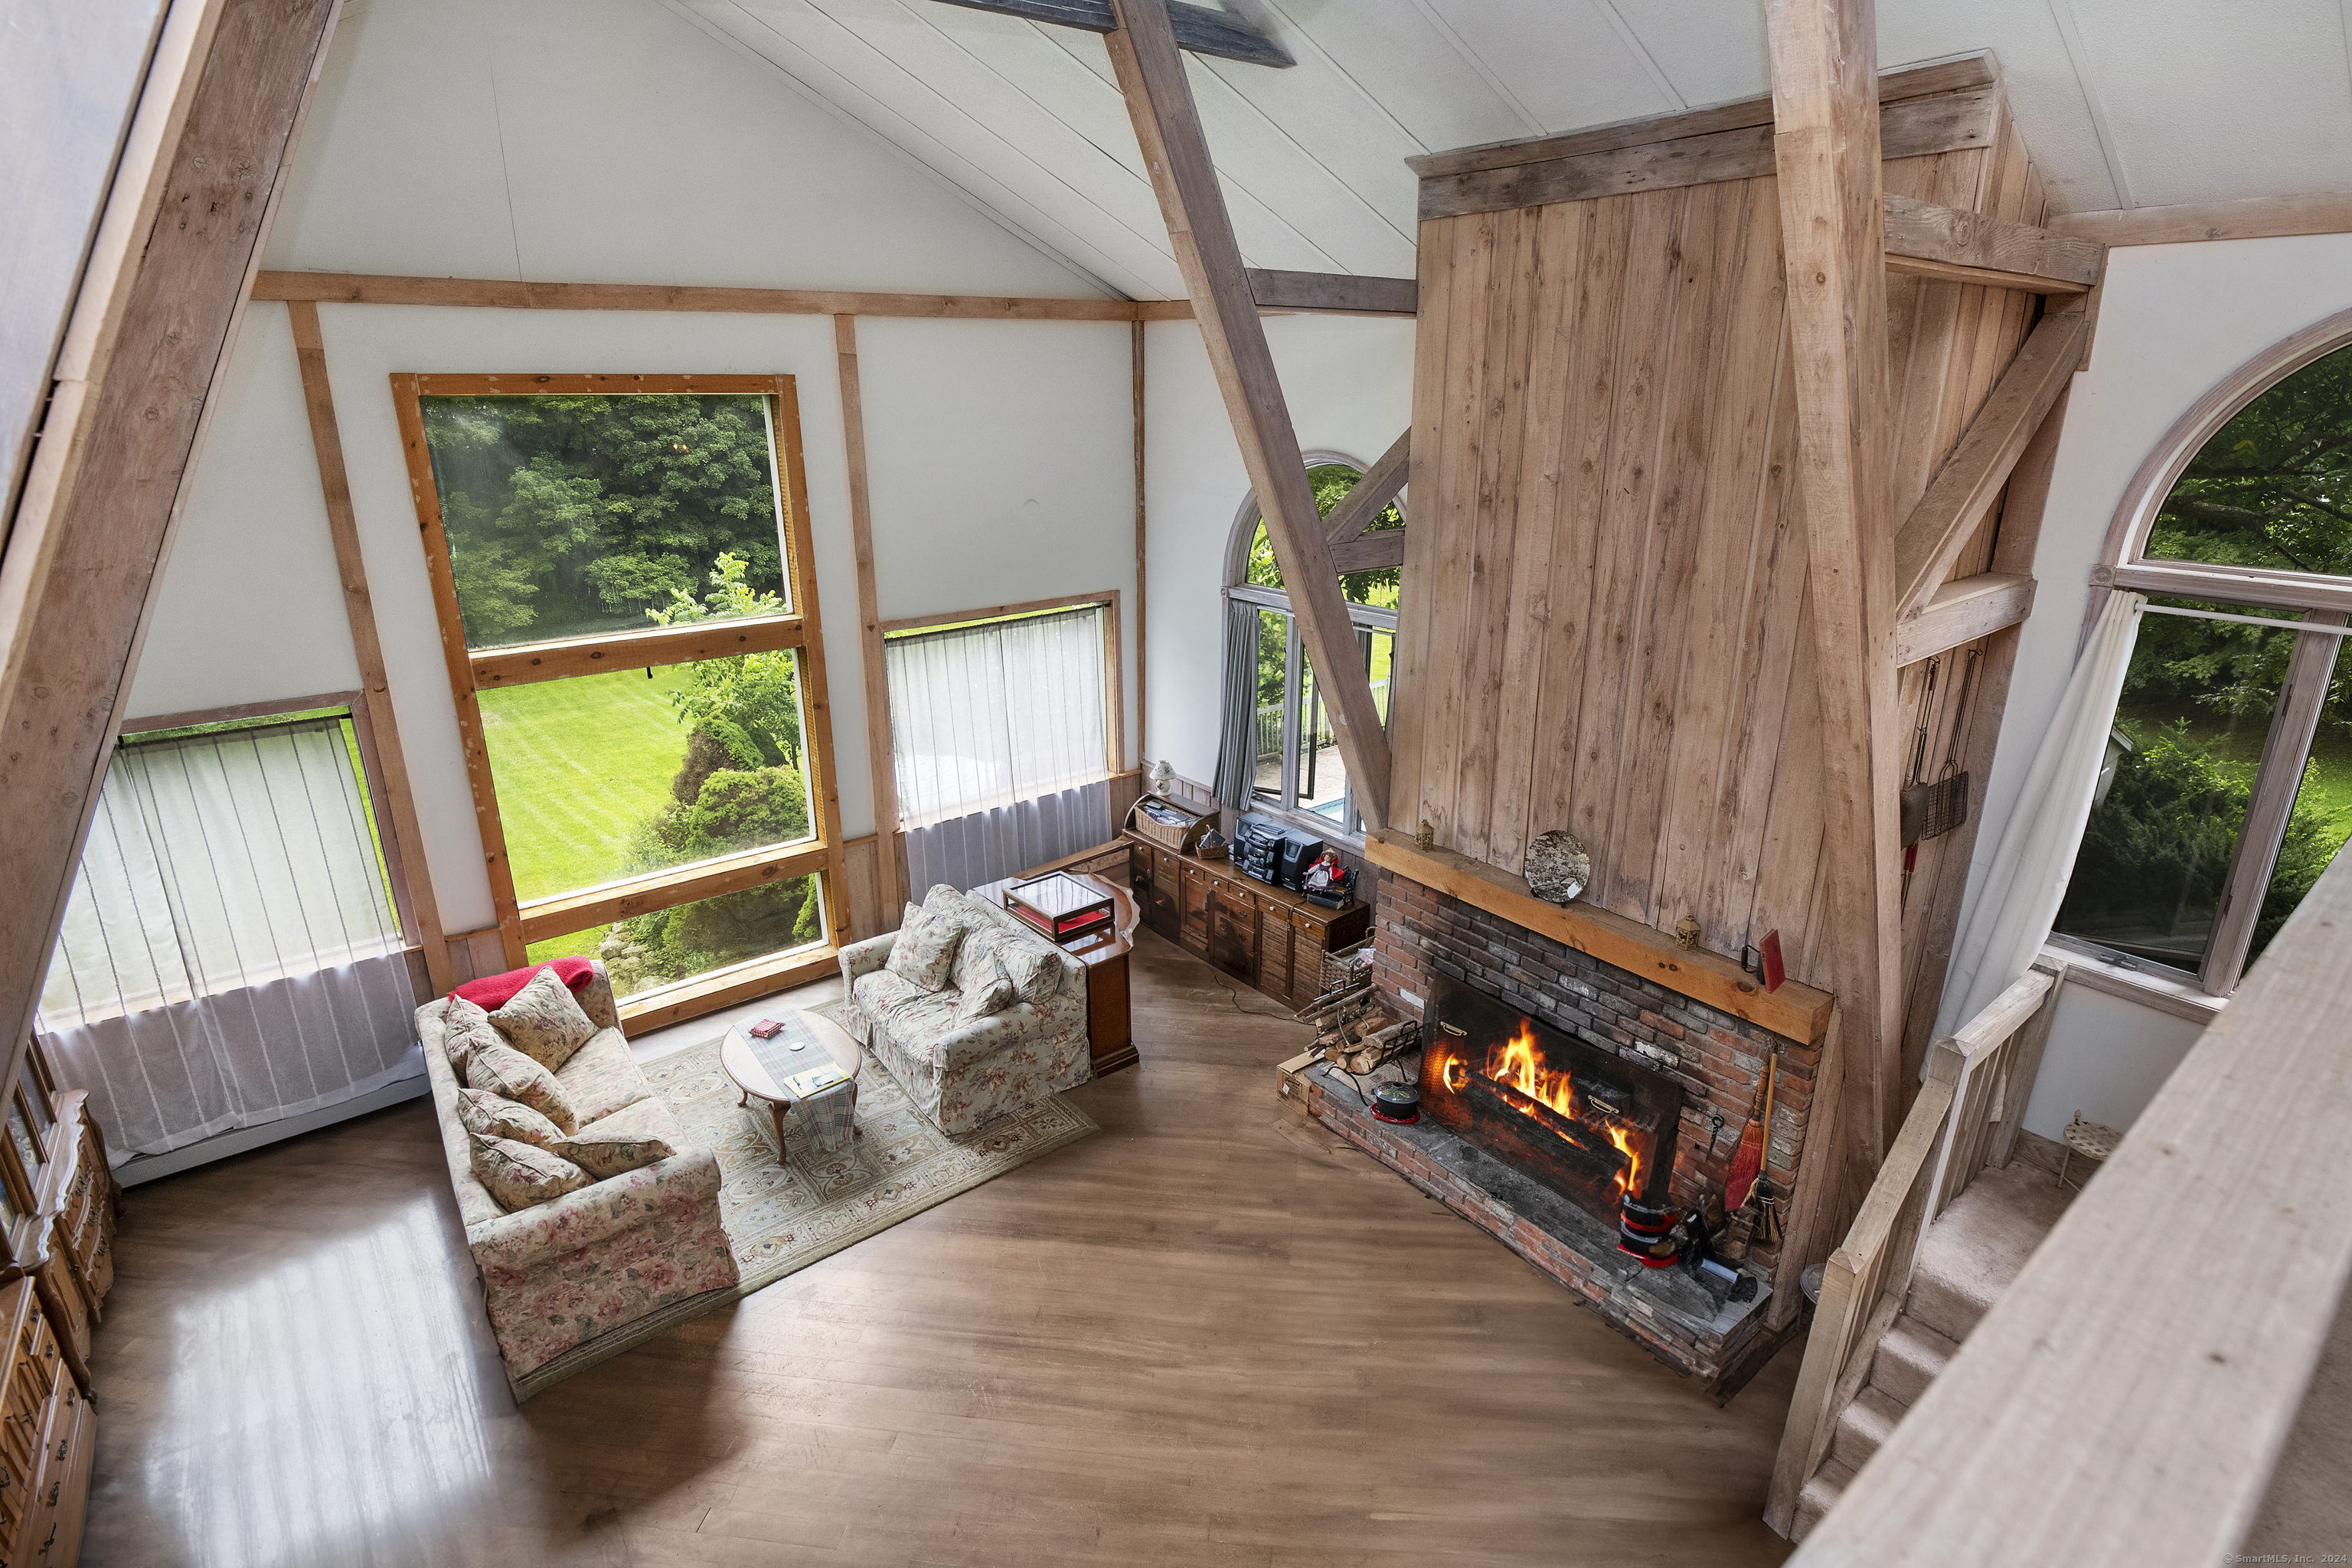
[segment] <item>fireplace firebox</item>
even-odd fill
[[[1628,1202],[1654,1210],[1666,1209],[1685,1091],[1675,1079],[1585,1043],[1465,984],[1448,979],[1429,998],[1420,1091],[1424,1114],[1615,1229]]]

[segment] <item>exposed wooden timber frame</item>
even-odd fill
[[[2111,247],[2285,237],[2352,232],[2352,193],[2328,192],[2222,202],[2079,212],[2051,216],[2047,226],[2058,233],[2093,239]]]
[[[1324,685],[1343,763],[1368,828],[1386,826],[1390,771],[1389,745],[1366,672],[1359,662],[1353,630],[1291,421],[1171,31],[1166,0],[1111,0],[1121,26],[1108,37],[1108,52],[1140,144],[1277,562],[1288,585],[1303,644]]]
[[[1900,1079],[1903,950],[1897,799],[1901,759],[1896,710],[1891,466],[1893,456],[1876,46],[1872,0],[1771,0],[1767,10],[1775,108],[1773,147],[1785,257],[1790,340],[1799,426],[1798,479],[1810,548],[1808,583],[1820,707],[1828,915],[1814,942],[1835,976],[1840,1012],[1822,1079],[1834,1084],[1835,1158],[1809,1159],[1800,1174],[1786,1255],[1801,1260],[1826,1249],[1820,1226],[1848,1208],[1825,1185],[1841,1163],[1847,1192],[1864,1193],[1899,1128],[1906,1098]]]
[[[320,303],[573,310],[857,316],[915,319],[1132,322],[1192,319],[1191,300],[1138,300],[1093,298],[991,297],[634,283],[576,283],[337,273],[271,271],[254,278],[252,299]],[[1258,309],[1266,314],[1315,313],[1388,317],[1413,315],[1419,291],[1414,280],[1335,274],[1260,272],[1252,278],[1267,279]]]
[[[1404,488],[1409,478],[1411,435],[1409,427],[1362,475],[1323,521],[1326,541],[1334,547],[1346,544],[1361,535]]]
[[[1170,0],[1166,6],[1177,47],[1190,52],[1281,68],[1297,63],[1286,50],[1232,12],[1178,0]],[[1110,0],[940,0],[943,4],[1103,34],[1115,32],[1119,25]]]
[[[58,360],[52,396],[0,558],[0,625],[7,628],[0,675],[0,725],[32,742],[0,753],[0,873],[13,895],[0,906],[0,1000],[15,1051],[23,1047],[184,498],[213,405],[210,393],[230,353],[338,9],[335,0],[203,0],[173,7],[163,27]]]
[[[907,901],[908,885],[888,700],[883,625],[880,615],[855,316],[845,314],[834,317],[839,391],[843,412],[853,554],[857,589],[866,736],[876,832],[881,840],[877,888],[885,919]]]
[[[2102,279],[2106,247],[2097,242],[1889,193],[1882,197],[1885,252],[1889,271],[2051,294],[2086,294]]]
[[[1895,536],[1893,599],[1898,616],[1918,611],[1940,585],[1967,542],[1995,503],[2028,445],[2080,366],[2089,322],[2081,311],[2046,315],[2030,335]]]
[[[1139,764],[1147,740],[1146,708],[1148,679],[1146,627],[1148,550],[1146,486],[1146,332],[1139,320],[1131,328],[1133,469],[1135,498],[1135,568],[1136,581],[1134,615],[1137,757]]]
[[[832,728],[795,379],[789,375],[654,375],[589,374],[395,374],[390,379],[420,532],[505,961],[520,967],[531,942],[810,872],[818,872],[829,940],[647,992],[621,1005],[624,1026],[633,1033],[777,989],[824,970],[847,936],[849,915]],[[783,526],[781,531],[790,600],[788,615],[563,642],[470,651],[467,645],[424,423],[422,399],[429,395],[684,394],[760,395],[769,400]],[[524,902],[516,896],[478,693],[525,682],[562,678],[622,679],[621,671],[699,658],[719,658],[796,647],[811,839]]]
[[[356,660],[363,689],[359,708],[365,761],[381,780],[385,798],[379,807],[379,821],[384,825],[395,883],[408,897],[409,935],[419,945],[434,994],[444,994],[457,984],[447,948],[389,685],[343,454],[317,308],[307,301],[288,303],[305,405]]]

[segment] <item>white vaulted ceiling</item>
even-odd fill
[[[1191,78],[1245,257],[1255,267],[1393,276],[1412,271],[1415,184],[1402,159],[1419,153],[1588,126],[1762,94],[1769,87],[1761,0],[1229,0],[1298,61],[1288,70],[1188,57]],[[2352,56],[2340,0],[1880,0],[1879,53],[1887,67],[1991,48],[2057,211],[2105,209],[2352,189]],[[1142,299],[1180,297],[1181,285],[1099,36],[921,0],[658,0],[928,164],[1002,222],[1119,292]]]

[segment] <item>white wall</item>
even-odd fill
[[[2110,253],[2091,366],[2074,380],[2033,571],[2040,584],[2034,613],[2025,626],[1971,869],[1971,901],[2073,667],[2093,566],[2128,479],[2177,417],[2224,375],[2270,344],[2352,303],[2352,235],[2117,248]],[[2074,986],[2063,998],[2026,1126],[2052,1137],[2078,1105],[2094,1120],[2126,1128],[2194,1039],[2198,1028],[2176,1017]]]
[[[1170,762],[1180,776],[1204,783],[1213,778],[1218,742],[1219,684],[1223,640],[1222,589],[1230,534],[1250,484],[1197,327],[1189,321],[1147,326],[1148,693],[1145,755]],[[1297,315],[1266,320],[1266,332],[1302,448],[1338,451],[1367,466],[1381,456],[1410,424],[1414,323],[1411,321]]]
[[[986,219],[865,132],[847,127],[667,10],[629,0],[375,0],[347,14],[298,160],[293,192],[271,241],[272,267],[465,276],[1080,295],[1076,276]],[[874,831],[834,326],[827,318],[325,306],[321,321],[364,557],[436,891],[447,930],[478,929],[494,918],[388,378],[397,372],[603,372],[793,374],[797,382],[845,834]],[[1131,605],[1134,582],[1130,343],[1126,325],[866,320],[858,327],[879,595],[886,618],[1117,587]],[[358,684],[284,307],[253,305],[228,367],[133,683],[130,712],[138,717],[344,689]]]

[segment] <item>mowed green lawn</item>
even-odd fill
[[[667,699],[679,679],[676,668],[665,667],[649,680],[642,670],[545,682],[480,693],[480,708],[518,900],[527,901],[591,887],[621,876],[632,833],[639,825],[671,803],[669,785],[685,755],[687,735]],[[607,928],[530,944],[532,962],[593,951]]]

